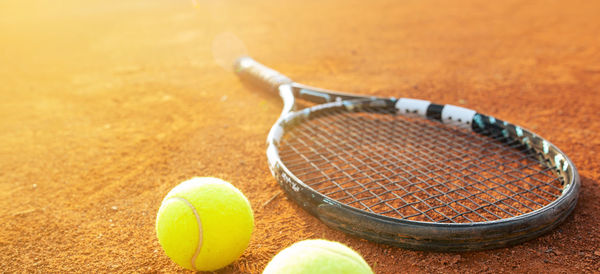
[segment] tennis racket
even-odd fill
[[[536,237],[551,230],[564,220],[575,208],[580,187],[580,179],[575,167],[566,155],[548,141],[521,127],[463,107],[437,104],[418,99],[360,96],[311,87],[294,82],[289,78],[247,57],[242,57],[235,63],[235,70],[240,77],[254,82],[282,97],[284,105],[281,115],[268,134],[267,158],[271,172],[288,195],[303,208],[331,227],[374,241],[419,250],[458,251],[489,249],[516,244]],[[302,105],[310,105],[304,109],[296,110]]]

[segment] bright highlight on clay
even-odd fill
[[[228,71],[232,71],[232,65],[240,55],[241,56],[249,55],[248,54],[245,44],[237,36],[232,33],[227,32],[223,32],[215,37],[212,43],[212,50],[213,56],[215,63],[224,69]]]

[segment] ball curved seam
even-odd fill
[[[200,217],[196,209],[191,202],[190,203],[187,199],[180,197],[173,197],[170,199],[176,199],[181,201],[185,203],[193,212],[195,216],[198,226],[198,241],[195,253],[194,254],[191,259],[192,269],[197,270],[195,262],[201,250],[203,242],[203,233],[202,222]]]

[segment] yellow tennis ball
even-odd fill
[[[243,252],[248,245],[254,224],[253,213],[249,201],[239,190],[229,183],[218,178],[206,177],[197,177],[181,183],[170,191],[164,199],[157,214],[156,225],[156,231],[159,242],[167,255],[177,264],[187,269],[199,271],[210,271],[222,268],[236,260]]]
[[[296,243],[278,253],[269,263],[264,270],[262,274],[273,274],[277,273],[296,274],[313,273],[317,274],[322,273],[370,274],[373,273],[372,269],[358,253],[350,248],[340,243],[324,240],[304,240]]]

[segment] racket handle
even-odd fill
[[[292,83],[293,81],[289,78],[280,73],[261,64],[249,57],[245,56],[239,58],[236,62],[234,66],[235,71],[242,79],[246,79],[251,81],[257,84],[274,92],[278,93],[279,86]]]

